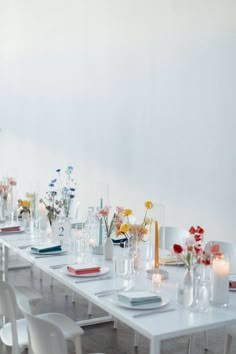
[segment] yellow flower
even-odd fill
[[[126,207],[123,211],[123,215],[126,216],[128,216],[132,214],[132,210],[127,208]]]
[[[23,200],[21,203],[22,206],[24,207],[28,207],[29,205],[30,204],[28,200]]]
[[[153,205],[154,204],[150,201],[146,201],[144,204],[147,209],[151,209]]]
[[[124,224],[121,224],[119,231],[125,233],[129,231],[129,225],[126,223],[122,223]]]

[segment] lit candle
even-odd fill
[[[161,274],[157,274],[159,273],[155,274],[155,272],[152,276],[152,283],[153,287],[157,288],[160,287],[161,283]]]
[[[159,222],[155,221],[155,236],[154,253],[154,268],[158,268],[159,264],[159,242],[158,227],[158,223]]]
[[[223,305],[227,305],[228,301],[229,283],[229,262],[227,258],[222,255],[218,256],[217,256],[213,259],[212,266],[212,293],[211,300],[213,304]]]
[[[100,218],[99,225],[99,244],[101,247],[102,243],[103,234],[102,223],[102,218]],[[104,208],[103,207],[103,200],[101,197],[100,202],[100,209]]]

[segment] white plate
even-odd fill
[[[66,274],[70,276],[79,277],[94,277],[103,275],[109,272],[110,268],[105,266],[103,267],[102,265],[100,272],[89,273],[83,274],[74,274],[68,271],[67,268],[67,267],[62,268],[61,271]]]
[[[36,246],[32,246],[28,248],[29,252],[35,255],[45,256],[50,255],[56,255],[66,253],[67,251],[66,249],[58,250],[59,251],[43,252],[38,252],[31,249],[31,247],[38,247]]]
[[[134,305],[127,304],[117,298],[110,298],[109,301],[113,303],[115,305],[123,308],[135,310],[150,310],[160,308],[165,306],[169,303],[169,299],[165,298],[162,298],[162,301],[154,303],[144,304],[138,305],[132,306]]]
[[[236,281],[236,274],[230,274],[229,277],[229,282],[232,281]],[[231,291],[235,292],[236,290],[236,288],[230,288],[229,286],[229,291]]]

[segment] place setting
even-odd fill
[[[64,246],[60,244],[35,244],[37,245],[32,245],[27,248],[28,252],[37,258],[53,256],[57,256],[64,255],[68,253],[68,249]]]

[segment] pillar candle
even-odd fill
[[[101,247],[102,243],[103,234],[102,223],[102,218],[101,216],[99,223],[99,244]],[[100,202],[100,209],[104,208],[103,207],[103,200],[101,197]]]
[[[227,305],[228,301],[229,285],[229,262],[227,258],[223,256],[220,256],[213,259],[212,268],[212,294],[211,299],[212,303],[220,305]]]
[[[159,222],[155,221],[155,234],[154,251],[154,268],[158,268],[159,264],[159,242],[158,227],[158,223]]]

